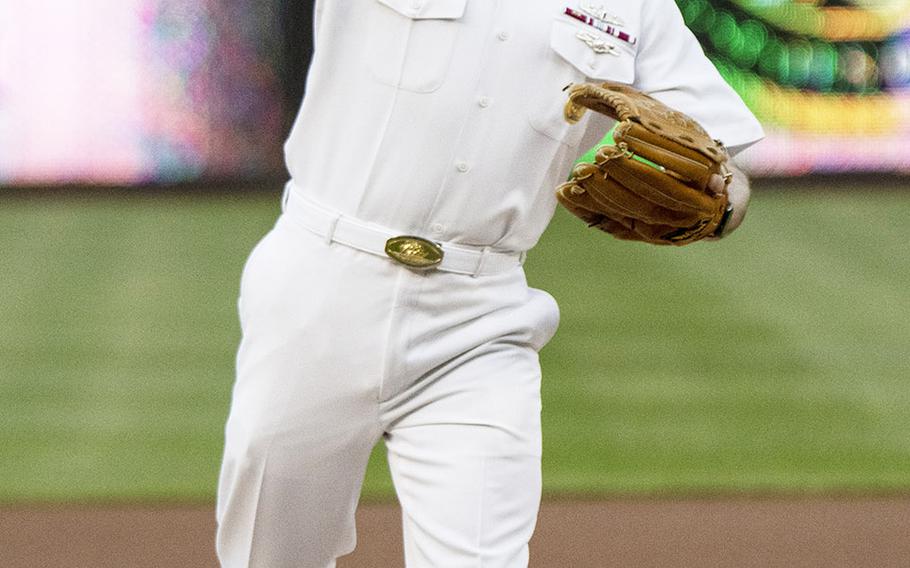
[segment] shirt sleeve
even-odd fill
[[[319,31],[319,26],[321,22],[322,18],[323,6],[323,0],[317,0],[314,2],[313,19],[313,23],[312,27],[313,31],[313,42],[314,50],[316,45]]]
[[[694,118],[715,138],[720,140],[735,154],[763,138],[764,134],[761,125],[734,90],[727,84],[704,53],[696,38],[686,26],[674,0],[644,0],[642,10],[642,21],[639,51],[636,61],[636,78],[633,86],[670,106]]]

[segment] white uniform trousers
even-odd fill
[[[548,294],[528,287],[521,267],[496,274],[475,277],[437,271],[417,272],[385,258],[326,241],[304,228],[287,212],[253,251],[243,272],[239,305],[242,334],[218,493],[217,553],[224,568],[328,568],[355,547],[354,515],[370,450],[384,436],[394,485],[403,511],[405,562],[409,568],[515,568],[528,566],[528,542],[535,526],[540,497],[540,371],[537,352],[554,334],[559,319],[556,304]]]

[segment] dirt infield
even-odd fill
[[[532,568],[681,567],[763,567],[885,568],[910,566],[910,497],[906,498],[782,499],[619,500],[596,502],[549,501],[544,504],[532,546]],[[213,514],[209,507],[123,507],[48,506],[0,509],[0,566],[7,568],[204,568],[217,566],[213,552]],[[385,568],[402,566],[398,508],[390,505],[366,505],[358,512],[359,544],[356,553],[339,561],[339,568]]]

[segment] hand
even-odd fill
[[[728,235],[741,225],[745,217],[751,194],[749,181],[745,173],[741,170],[731,160],[726,163],[728,168],[733,175],[728,186],[721,175],[713,175],[708,184],[708,189],[716,194],[722,193],[726,187],[728,198],[733,207],[733,212],[722,233],[719,237],[712,237],[707,240],[717,240]]]

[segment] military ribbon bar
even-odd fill
[[[631,45],[637,44],[637,38],[634,38],[624,31],[620,31],[613,26],[607,24],[586,14],[582,13],[567,6],[565,10],[565,14],[592,27],[621,40]]]

